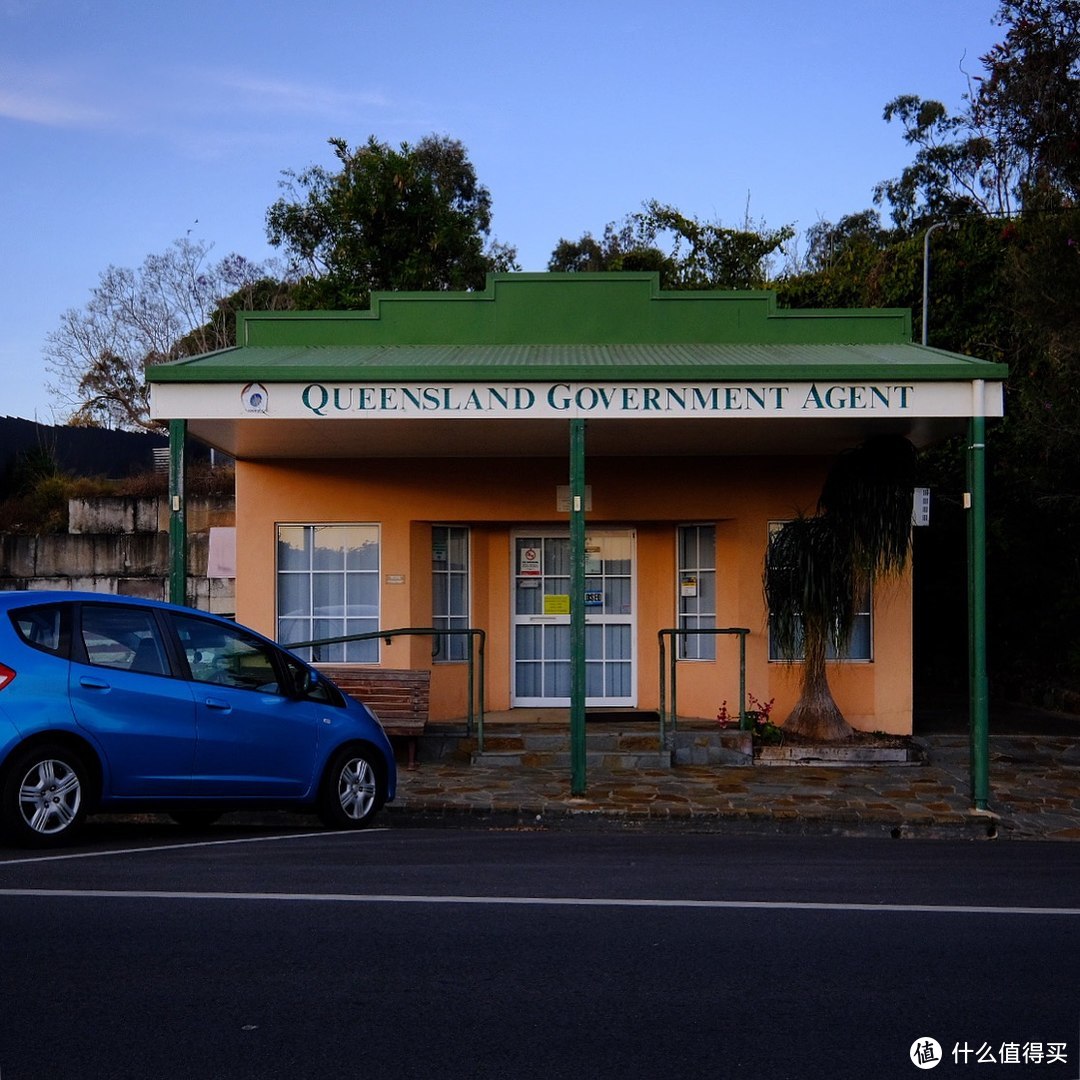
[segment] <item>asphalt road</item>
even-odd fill
[[[132,1078],[545,1078],[888,1078],[920,1075],[909,1053],[934,1038],[942,1050],[932,1076],[1080,1077],[1080,845],[965,843],[635,834],[395,829],[344,835],[298,829],[218,829],[204,842],[165,827],[102,826],[92,830],[85,845],[53,856],[0,849],[0,1079],[5,1080]]]

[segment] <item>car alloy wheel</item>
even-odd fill
[[[59,746],[43,746],[24,753],[13,762],[5,789],[3,811],[9,829],[24,843],[46,845],[64,841],[78,829],[85,815],[86,769],[77,755]]]
[[[355,828],[366,824],[379,810],[385,800],[382,783],[373,763],[364,750],[344,750],[336,756],[327,775],[320,811],[324,823],[333,828]]]

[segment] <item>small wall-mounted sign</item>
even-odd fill
[[[928,526],[930,515],[930,487],[919,487],[914,489],[913,510],[912,525],[917,526]]]
[[[521,548],[519,559],[519,575],[525,577],[539,577],[541,573],[540,548],[529,546]]]
[[[385,583],[389,585],[403,585],[406,581],[406,576],[403,574],[387,574],[385,577]]]
[[[571,509],[570,485],[558,485],[556,495],[556,511],[562,513],[569,513]],[[592,489],[591,485],[585,485],[585,504],[584,509],[587,513],[592,511]]]

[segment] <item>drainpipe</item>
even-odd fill
[[[570,715],[571,795],[583,795],[586,789],[586,744],[585,727],[586,697],[585,568],[585,419],[575,418],[570,421],[570,497],[571,501],[570,520],[570,610],[571,704]]]
[[[169,562],[168,601],[179,604],[187,604],[187,543],[185,497],[184,489],[186,428],[186,420],[174,419],[169,421],[169,448],[170,452],[169,475]]]
[[[971,798],[975,809],[985,811],[989,801],[989,743],[986,623],[986,581],[985,452],[986,448],[985,383],[982,379],[972,382],[973,414],[969,422],[969,441],[967,466],[968,486],[964,501],[967,511],[969,638]]]

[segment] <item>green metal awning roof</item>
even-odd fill
[[[658,454],[832,452],[874,431],[901,433],[922,444],[957,430],[985,398],[988,415],[1000,415],[1005,366],[913,343],[908,309],[781,310],[772,292],[668,292],[655,273],[491,274],[482,292],[376,293],[367,311],[238,312],[236,347],[149,368],[153,415],[160,419],[186,419],[194,435],[237,456],[260,457],[562,454],[571,411],[590,418],[590,452],[615,455]]]
[[[461,345],[432,344],[238,347],[152,367],[146,374],[150,382],[277,382],[348,381],[390,382],[437,379],[447,382],[497,378],[524,381],[595,379],[614,381],[647,377],[701,380],[760,380],[899,379],[917,381],[1005,379],[1007,366],[909,343],[851,344],[773,344],[659,343],[655,344],[564,345],[497,344]]]

